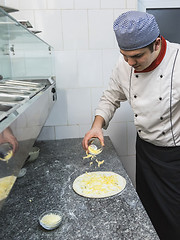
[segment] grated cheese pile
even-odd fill
[[[51,214],[46,214],[46,215],[42,217],[41,222],[43,224],[47,226],[48,227],[55,227],[61,220],[61,216],[60,216],[56,214],[50,213]]]

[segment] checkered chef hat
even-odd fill
[[[133,11],[129,11],[120,15],[114,22],[113,27],[119,47],[123,50],[133,50],[145,47],[151,43],[158,37],[160,33],[159,28],[154,16],[145,12]]]

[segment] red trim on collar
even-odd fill
[[[164,57],[166,52],[167,44],[165,39],[162,35],[161,37],[162,41],[161,50],[157,58],[153,61],[151,65],[142,71],[138,71],[134,70],[135,73],[148,72],[153,70],[160,64]]]

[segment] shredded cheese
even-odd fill
[[[100,165],[104,163],[104,160],[100,161],[98,161],[96,157],[97,153],[96,155],[94,154],[88,154],[88,151],[86,151],[86,156],[83,157],[83,159],[87,159],[91,158],[89,159],[94,160],[98,163],[98,167],[100,167]],[[90,167],[93,163],[93,162],[92,160],[90,163]],[[95,168],[96,168],[96,167],[95,166]]]
[[[118,184],[118,179],[116,175],[107,176],[105,175],[91,175],[88,173],[86,173],[86,177],[87,176],[83,181],[82,179],[82,188],[84,193],[90,193],[92,191],[102,192],[107,193],[107,192],[116,188],[121,189],[120,185],[119,187]]]
[[[12,157],[13,153],[13,151],[11,150],[9,151],[8,151],[4,158],[0,158],[0,160],[5,161],[8,163],[8,160]]]
[[[103,172],[99,171],[101,172],[94,172],[86,173],[80,176],[74,181],[73,185],[73,189],[79,194],[83,196],[95,198],[99,198],[104,197],[111,196],[120,192],[125,188],[126,182],[124,178],[119,175],[112,172]]]
[[[98,163],[98,167],[100,167],[100,165],[104,163],[104,160],[100,161],[99,162],[96,158],[96,162]]]
[[[101,153],[102,152],[102,148],[98,149],[96,145],[92,144],[88,147],[88,149],[89,153],[93,155],[97,155]]]
[[[52,227],[57,226],[55,225],[61,221],[61,216],[60,216],[56,214],[50,213],[51,214],[46,214],[46,215],[42,217],[41,222],[43,224],[47,226],[48,227]]]
[[[9,176],[2,178],[0,178],[0,200],[5,199],[8,195],[16,179],[16,177],[12,175],[13,176]]]
[[[91,158],[91,161],[94,157],[95,159],[95,156],[90,154],[86,154],[88,155],[82,158],[84,159],[88,159]]]

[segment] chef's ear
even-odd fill
[[[154,49],[155,51],[159,50],[159,49],[161,45],[161,38],[159,37],[155,40]]]

